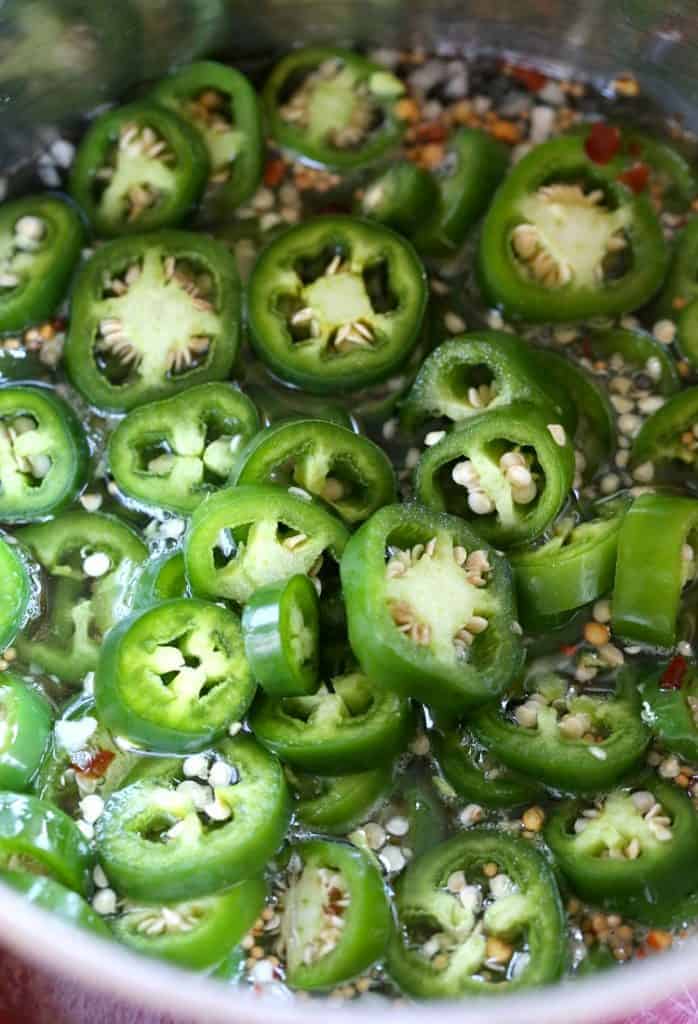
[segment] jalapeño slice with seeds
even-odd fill
[[[45,584],[44,592],[45,612],[42,618],[29,624],[17,637],[16,646],[22,658],[67,683],[79,684],[87,672],[94,669],[103,637],[119,616],[121,601],[133,572],[146,558],[147,550],[135,531],[113,516],[79,510],[66,512],[48,522],[25,527],[18,532],[18,537],[38,563],[44,574]]]
[[[521,649],[511,577],[507,563],[460,519],[412,505],[392,505],[379,510],[350,540],[341,561],[341,576],[346,603],[351,647],[369,678],[378,686],[415,698],[433,707],[460,712],[498,696],[509,685],[521,663]]]
[[[78,212],[66,202],[50,195],[23,198],[0,206],[0,331],[19,330],[54,313],[66,290],[79,257],[84,231]]]
[[[425,421],[432,420],[458,423],[480,413],[523,401],[541,407],[549,407],[564,423],[569,419],[568,400],[539,370],[529,347],[517,337],[503,331],[483,330],[460,335],[442,342],[424,360],[408,393],[401,405],[400,416],[403,425],[410,431]]]
[[[289,984],[302,990],[328,989],[355,976],[366,969],[384,953],[392,930],[391,910],[383,880],[371,854],[350,844],[317,839],[293,845],[288,861],[289,880],[281,926],[281,944],[284,950]]]
[[[345,171],[362,167],[374,161],[399,144],[403,130],[396,106],[406,87],[393,73],[351,51],[316,47],[298,50],[284,58],[273,70],[264,88],[263,99],[270,134],[280,145],[316,163]]]
[[[190,386],[229,377],[238,350],[240,322],[240,288],[235,262],[224,246],[207,237],[186,232],[165,232],[116,240],[101,247],[84,266],[76,284],[70,328],[65,349],[66,368],[73,382],[91,404],[104,411],[127,411],[143,403],[173,395]]]
[[[255,591],[268,584],[279,582],[299,573],[315,575],[320,571],[325,553],[338,560],[348,538],[346,527],[321,505],[273,485],[242,485],[219,492],[196,509],[185,544],[185,558],[188,579],[195,595],[215,600],[222,598],[245,604]]]
[[[328,504],[350,528],[368,517],[378,508],[395,500],[396,483],[394,470],[387,456],[380,447],[367,438],[337,424],[321,420],[303,418],[272,425],[257,434],[240,454],[234,480],[236,484],[272,483],[284,485],[296,485]]]
[[[394,930],[388,950],[387,971],[403,990],[419,998],[446,998],[509,992],[557,980],[566,966],[565,919],[554,875],[544,856],[525,840],[491,829],[471,829],[436,846],[412,861],[396,886],[396,905],[399,927]]]
[[[652,919],[656,909],[665,907],[695,889],[698,879],[695,856],[698,839],[698,816],[688,796],[677,787],[650,775],[639,775],[633,784],[598,796],[594,802],[578,801],[561,804],[554,810],[545,829],[545,837],[560,868],[578,895],[584,899],[641,920]]]
[[[261,867],[274,855],[284,836],[290,819],[290,799],[280,763],[250,736],[238,736],[219,743],[214,753],[230,767],[227,784],[212,787],[193,786],[190,780],[183,781],[182,761],[168,759],[155,765],[153,770],[112,795],[96,825],[98,856],[109,880],[122,894],[136,900],[190,900],[258,875]]]
[[[190,210],[201,194],[208,171],[208,157],[204,143],[193,127],[170,111],[145,101],[105,112],[94,121],[80,144],[70,175],[71,192],[89,218],[98,234],[107,237],[176,226]]]
[[[661,226],[647,195],[636,195],[587,155],[582,139],[565,136],[537,146],[516,165],[494,199],[484,223],[479,252],[479,276],[486,297],[508,315],[535,322],[554,321],[568,322],[596,315],[613,315],[636,309],[651,298],[661,284],[667,265],[667,250]]]
[[[641,721],[636,703],[624,689],[624,677],[619,677],[617,694],[580,694],[573,682],[556,673],[535,674],[500,707],[489,707],[479,710],[470,721],[474,735],[495,757],[516,772],[564,792],[594,792],[614,784],[639,762],[649,741],[649,733]]]
[[[252,85],[240,71],[212,61],[200,61],[179,70],[156,86],[151,97],[157,103],[172,110],[196,129],[206,145],[210,162],[209,183],[220,195],[228,212],[244,201],[254,192],[261,176],[263,161],[263,138],[258,101]]]
[[[259,429],[259,418],[251,401],[240,391],[225,383],[211,382],[187,389],[186,393],[133,409],[118,426],[109,443],[109,464],[116,483],[125,495],[143,504],[189,515],[205,497],[227,483],[235,465],[239,451]]]
[[[50,514],[58,512],[71,502],[85,482],[90,451],[81,425],[71,408],[50,389],[38,386],[7,386],[0,388],[0,520],[7,522],[25,522],[44,519]]]
[[[549,414],[523,402],[472,417],[454,429],[435,445],[425,450],[414,473],[417,498],[426,506],[465,517],[479,533],[491,543],[506,546],[523,543],[540,535],[560,511],[568,495],[574,477],[574,456],[564,426],[549,421]]]
[[[220,964],[231,952],[254,924],[263,908],[267,889],[266,883],[260,879],[250,879],[207,897],[172,903],[160,903],[126,900],[112,925],[115,938],[135,951],[195,970],[207,970]]]
[[[255,688],[245,654],[239,620],[233,612],[210,603],[189,598],[168,601],[128,617],[110,630],[101,649],[95,679],[95,698],[100,721],[115,733],[149,749],[177,753],[196,751],[219,738],[231,723],[239,721],[251,702]]]
[[[249,280],[248,311],[252,342],[260,358],[282,379],[316,394],[348,392],[384,379],[406,361],[418,340],[427,295],[424,270],[409,242],[378,223],[334,215],[307,221],[283,233],[262,252]]]
[[[392,757],[403,749],[413,724],[408,702],[396,693],[379,687],[359,671],[331,679],[330,684],[320,686],[315,693],[305,696],[275,698],[265,694],[257,698],[250,720],[257,739],[284,762],[303,771],[340,774],[356,772],[367,765]]]

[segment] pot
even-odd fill
[[[247,71],[293,43],[329,42],[335,45],[422,46],[425,50],[466,55],[484,51],[527,59],[556,74],[581,73],[601,85],[622,71],[633,71],[644,91],[698,132],[698,4],[691,0],[438,0],[234,0],[121,0],[117,3],[83,0],[5,0],[0,5],[0,88],[3,143],[0,154],[0,189],[12,175],[20,186],[37,156],[43,182],[50,186],[50,167],[65,157],[62,129],[76,116],[126,91],[137,82],[158,77],[172,65],[208,53],[235,57]],[[82,931],[73,929],[6,890],[0,901],[0,939],[7,953],[0,961],[0,1020],[26,1020],[30,1004],[38,1022],[194,1022],[198,1024],[382,1024],[387,1015],[400,1024],[511,1024],[598,1024],[655,1007],[660,1000],[673,998],[673,1006],[651,1020],[698,1021],[689,992],[696,983],[696,940],[685,941],[678,950],[596,976],[515,997],[393,1009],[368,1001],[345,1007],[319,1000],[301,1002],[236,990],[144,959]]]

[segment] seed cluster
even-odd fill
[[[372,348],[376,342],[374,327],[364,319],[360,318],[342,323],[331,336],[329,343],[331,348],[340,353],[350,351],[356,348]],[[297,340],[302,341],[321,337],[322,329],[317,311],[311,306],[304,306],[293,312],[290,318],[291,328],[301,329],[303,335]],[[321,276],[331,278],[337,275],[351,272],[340,254],[336,253]]]
[[[636,790],[629,795],[637,815],[642,818],[655,838],[661,842],[670,842],[673,837],[671,818],[664,812],[663,808],[650,791]],[[642,846],[638,837],[634,836],[628,839],[618,833],[618,842],[606,847],[601,854],[602,858],[636,860],[642,853]],[[584,809],[574,822],[574,830],[577,835],[584,832],[594,820],[599,819],[604,812],[605,802],[602,798],[592,806]]]
[[[452,872],[446,880],[444,892],[451,896],[462,910],[453,912],[453,926],[447,930],[437,930],[419,946],[419,952],[437,972],[447,969],[464,942],[482,936],[482,965],[479,971],[486,980],[492,981],[505,976],[516,977],[525,969],[529,960],[528,953],[512,938],[490,933],[488,926],[488,912],[497,902],[514,896],[518,890],[513,880],[492,861],[482,866],[483,882],[469,882],[464,871],[459,869]]]
[[[311,103],[315,93],[324,88],[342,86],[352,93],[354,100],[348,122],[331,127],[327,134],[327,142],[340,149],[348,149],[358,145],[366,138],[371,129],[374,109],[369,88],[367,83],[352,81],[353,77],[340,60],[328,59],[307,75],[300,86],[280,109],[282,119],[301,128],[307,128],[309,124]]]
[[[21,283],[21,277],[18,265],[22,256],[22,264],[26,265],[27,257],[39,249],[47,231],[45,222],[41,217],[30,215],[24,215],[15,222],[10,251],[0,263],[0,293],[14,289]]]
[[[157,160],[166,165],[171,164],[174,160],[174,154],[168,146],[167,141],[150,126],[129,122],[121,126],[118,142],[110,155],[110,160],[96,171],[95,180],[106,186],[114,179],[121,167],[130,161],[141,160]],[[129,186],[125,196],[127,207],[127,221],[131,223],[136,221],[144,212],[157,204],[161,198],[161,190],[146,180],[144,181]]]
[[[47,453],[36,451],[36,442],[39,425],[33,417],[26,415],[21,415],[10,418],[0,419],[0,437],[11,453],[12,459],[18,471],[40,480],[48,474],[52,465],[52,459]]]
[[[595,732],[593,717],[588,711],[571,709],[578,697],[577,689],[570,686],[564,692],[557,694],[542,692],[538,690],[528,696],[525,701],[514,708],[513,716],[518,725],[526,729],[537,729],[539,717],[544,710],[548,719],[553,712],[560,735],[566,739],[583,741],[588,743],[597,744],[603,742],[604,737]]]
[[[144,354],[135,341],[128,336],[127,329],[122,318],[114,315],[99,320],[96,351],[114,358],[122,365],[137,368],[142,361]],[[194,309],[204,313],[213,311],[214,307],[211,298],[212,283],[206,275],[195,277],[172,255],[163,260],[163,277],[166,285],[176,285],[189,296]],[[212,340],[207,335],[194,335],[189,337],[185,345],[173,344],[166,356],[166,372],[175,374],[188,370],[207,355]],[[140,263],[132,263],[121,276],[106,274],[103,280],[104,295],[121,298],[141,279],[142,269]]]
[[[532,278],[551,289],[567,284],[574,278],[574,267],[572,262],[551,251],[540,228],[530,223],[521,223],[514,228],[511,235],[511,246],[516,256]],[[599,188],[587,193],[577,184],[553,184],[537,189],[536,198],[550,207],[555,207],[559,218],[574,217],[575,211],[585,207],[603,209],[605,195]],[[606,241],[606,251],[602,253],[595,272],[599,278],[603,278],[603,258],[609,253],[617,252],[627,247],[627,240],[622,230],[614,232]]]
[[[220,799],[219,789],[236,784],[240,779],[235,767],[223,759],[204,754],[196,754],[185,759],[182,768],[185,779],[175,788],[191,801],[196,810],[210,821],[226,821],[232,817],[232,810],[228,803]],[[165,835],[166,838],[175,838],[182,824],[177,822]],[[183,662],[182,654],[176,648],[169,649],[177,650]],[[180,667],[177,671],[181,672],[185,670]]]

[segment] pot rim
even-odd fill
[[[688,939],[680,949],[612,971],[519,995],[403,1006],[369,1002],[342,1006],[320,999],[313,1001],[290,1001],[236,989],[156,961],[151,961],[90,933],[68,925],[49,912],[28,904],[22,897],[3,886],[0,908],[0,936],[5,947],[38,965],[55,977],[63,978],[91,990],[96,995],[105,996],[149,1010],[209,1024],[306,1024],[330,1017],[332,1024],[383,1024],[386,1012],[400,1024],[424,1024],[425,1016],[438,1013],[439,1024],[543,1024],[596,1024],[638,1011],[647,1010],[670,996],[690,998],[690,986],[696,984],[696,956],[698,939]]]

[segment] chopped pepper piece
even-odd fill
[[[84,232],[79,215],[72,205],[54,196],[33,196],[0,205],[0,331],[18,330],[52,315],[65,294],[80,253]]]
[[[636,195],[613,177],[612,164],[605,166],[589,158],[582,139],[572,136],[555,139],[535,147],[516,165],[498,191],[486,217],[479,252],[479,274],[483,290],[491,303],[501,306],[506,315],[535,322],[556,321],[568,322],[602,314],[611,315],[634,310],[649,300],[661,285],[667,266],[667,250],[661,226],[647,195]]]
[[[564,426],[550,421],[550,413],[523,402],[480,414],[468,419],[423,453],[415,471],[415,490],[418,498],[425,506],[462,516],[488,541],[501,547],[528,542],[540,535],[559,513],[568,495],[574,477],[574,456]]]
[[[234,478],[235,484],[279,484],[283,486],[295,485],[327,503],[349,527],[369,518],[378,508],[395,500],[396,494],[395,474],[389,459],[382,449],[368,439],[340,425],[321,420],[303,418],[272,425],[254,436],[241,453],[237,462]]]
[[[614,631],[625,638],[665,648],[672,647],[676,639],[677,623],[683,587],[695,579],[697,569],[695,549],[698,544],[698,501],[692,498],[657,494],[644,494],[636,499],[624,519],[619,536],[617,566],[612,605],[612,623]]]
[[[93,122],[80,144],[70,175],[70,192],[88,216],[98,234],[104,236],[128,234],[174,226],[181,222],[201,195],[208,172],[208,157],[205,144],[196,130],[175,114],[154,104],[144,101],[106,111]]]
[[[383,156],[399,144],[403,128],[397,113],[397,102],[404,92],[404,86],[398,78],[384,68],[349,50],[312,47],[294,51],[278,63],[269,77],[263,91],[263,101],[271,136],[282,146],[316,163],[346,171],[362,167]]]
[[[185,515],[190,514],[207,495],[226,485],[234,469],[240,450],[259,429],[258,415],[251,401],[240,391],[224,383],[211,382],[189,389],[184,393],[134,409],[120,423],[109,441],[109,465],[117,485],[126,496],[141,503]]]
[[[481,540],[463,520],[410,505],[385,507],[359,528],[349,542],[341,562],[341,576],[346,603],[351,647],[374,685],[418,699],[433,707],[459,711],[497,697],[509,684],[520,666],[521,645],[515,624],[515,604],[508,564]]]
[[[565,968],[564,915],[554,876],[544,857],[526,841],[489,829],[471,829],[437,846],[413,860],[395,888],[399,927],[393,934],[388,951],[388,972],[403,990],[419,998],[455,998],[460,996],[504,993],[556,980]]]
[[[384,379],[406,361],[417,342],[427,297],[424,270],[409,242],[377,223],[349,217],[331,216],[309,220],[284,232],[264,249],[252,273],[248,290],[248,313],[252,342],[258,355],[279,377],[314,394],[344,393]]]

